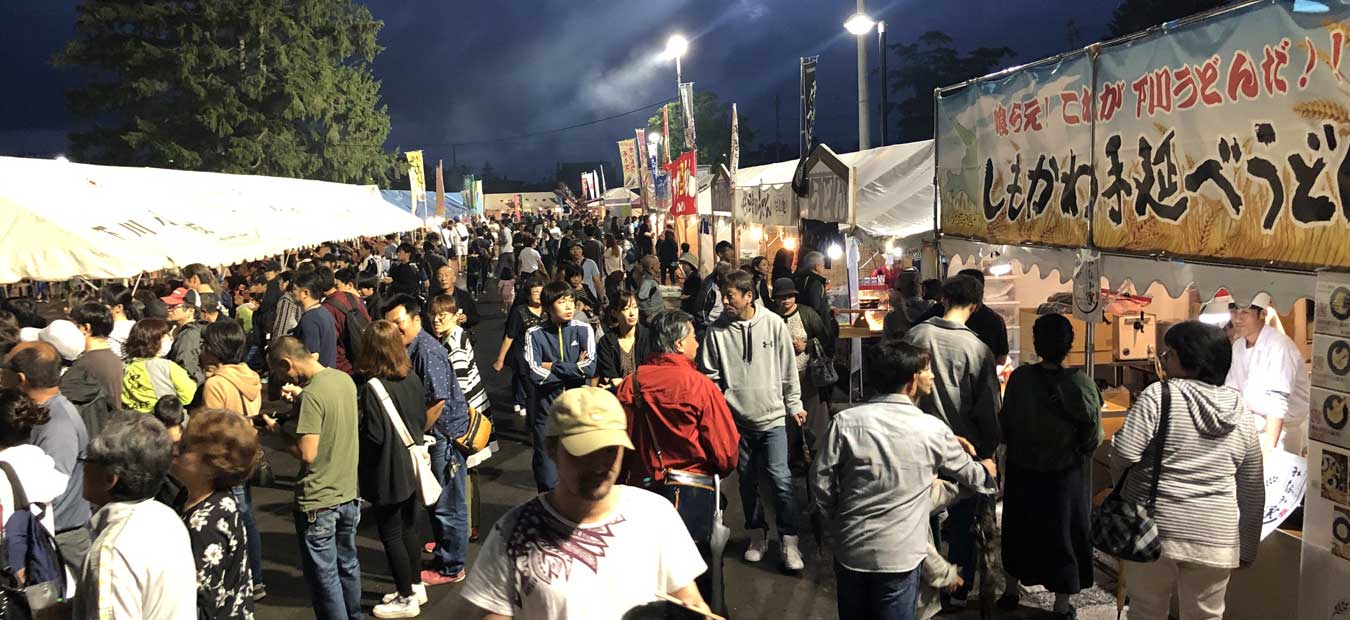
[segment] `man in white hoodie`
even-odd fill
[[[781,551],[784,568],[799,572],[804,566],[798,546],[799,511],[788,463],[786,416],[792,414],[801,425],[805,423],[806,413],[802,404],[791,334],[783,320],[754,299],[754,283],[749,273],[737,270],[727,275],[723,294],[726,310],[707,330],[699,354],[699,368],[723,390],[741,436],[738,468],[740,493],[751,542],[744,555],[746,561],[759,562],[767,549],[767,525],[758,494],[758,480],[766,471],[774,487],[775,513],[782,545]]]

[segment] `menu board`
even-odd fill
[[[1350,619],[1350,592],[1345,586],[1350,580],[1350,431],[1347,427],[1347,409],[1350,405],[1350,275],[1333,273],[1321,273],[1316,286],[1312,386],[1309,402],[1310,443],[1307,460],[1310,479],[1306,495],[1300,588],[1300,618],[1304,620]]]

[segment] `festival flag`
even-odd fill
[[[409,166],[410,189],[412,196],[412,211],[415,216],[422,217],[425,210],[425,172],[423,160],[423,154],[421,150],[407,152],[406,156]],[[419,203],[423,207],[419,210]]]
[[[696,151],[696,125],[694,115],[694,107],[693,82],[679,83],[679,92],[681,105],[683,113],[684,127],[684,138],[686,150],[691,151]]]
[[[623,187],[631,189],[641,187],[640,174],[638,168],[638,161],[637,144],[635,140],[630,139],[618,141],[618,146],[621,159],[623,178]]]
[[[814,124],[816,113],[816,101],[817,87],[816,78],[818,57],[801,58],[801,148],[799,156],[803,157],[807,156],[813,146],[814,134]]]
[[[739,151],[740,147],[739,143],[737,106],[733,102],[731,110],[731,126],[730,149],[730,177],[733,188],[739,163]]]
[[[686,152],[666,167],[671,196],[670,207],[670,214],[676,216],[697,214],[697,170],[696,153],[692,150]]]
[[[461,195],[463,201],[468,211],[477,213],[482,211],[476,200],[474,189],[475,186],[474,175],[463,175]]]
[[[670,150],[669,113],[669,104],[667,104],[662,106],[663,126],[662,138],[664,146],[665,158],[668,163],[671,159]]]
[[[476,179],[474,182],[474,196],[475,212],[480,215],[484,212],[485,206],[485,201],[483,189],[483,179]]]
[[[436,202],[435,215],[438,217],[444,217],[446,214],[445,191],[443,173],[443,162],[439,159],[436,171]]]

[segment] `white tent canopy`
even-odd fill
[[[111,278],[131,277],[144,272],[198,263],[220,265],[262,258],[293,249],[335,240],[408,231],[422,226],[421,220],[382,199],[377,187],[283,178],[91,165],[41,159],[0,157],[0,283],[23,279],[60,280],[72,277]]]

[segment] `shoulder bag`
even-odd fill
[[[681,469],[665,466],[662,451],[648,416],[652,414],[646,406],[641,394],[637,368],[631,375],[635,422],[644,428],[658,461],[658,470],[639,482],[640,486],[669,500],[677,507],[681,507],[681,489],[688,487],[702,489],[713,496],[707,510],[695,518],[688,518],[686,509],[680,511],[694,541],[707,541],[712,534],[718,513],[719,482],[716,477]]]
[[[467,407],[468,415],[468,425],[465,433],[452,439],[456,447],[467,456],[478,453],[489,445],[493,426],[491,421],[484,413],[473,407]]]
[[[442,492],[442,487],[435,477],[428,448],[424,443],[414,442],[402,418],[380,380],[372,378],[368,383],[380,399],[389,420],[408,452],[413,466],[414,475],[419,485],[421,499],[425,505],[431,505],[437,502]]]
[[[807,378],[818,388],[826,388],[835,385],[839,380],[838,371],[834,368],[833,359],[825,354],[823,346],[817,338],[809,338],[807,346],[809,357],[806,368]]]
[[[1127,478],[1138,462],[1128,468],[1110,494],[1094,512],[1091,525],[1092,543],[1095,548],[1107,554],[1129,561],[1144,563],[1156,561],[1161,555],[1161,542],[1156,522],[1153,516],[1158,490],[1164,448],[1168,431],[1171,405],[1171,389],[1168,381],[1163,380],[1161,392],[1162,407],[1157,430],[1149,446],[1154,451],[1153,470],[1148,497],[1143,505],[1126,499],[1121,494]]]

